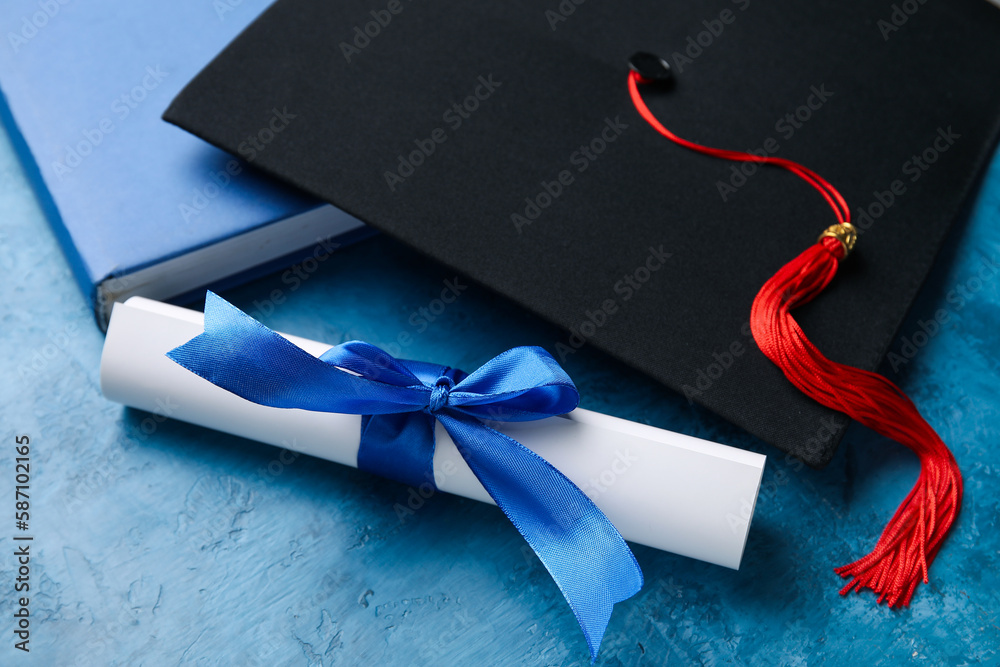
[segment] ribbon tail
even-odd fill
[[[592,662],[596,659],[614,604],[629,598],[642,588],[643,576],[632,552],[611,522],[581,490],[548,462],[518,442],[486,426],[478,420],[453,410],[436,414],[453,439],[463,457],[490,495],[533,549],[556,583],[574,612],[588,643]]]
[[[206,294],[204,332],[166,354],[171,360],[219,387],[255,403],[272,407],[355,414],[371,414],[411,412],[426,405],[429,390],[422,386],[401,386],[376,380],[387,375],[404,382],[406,378],[386,367],[386,361],[355,354],[354,366],[367,369],[375,379],[345,371],[310,354],[247,315],[212,292]],[[369,346],[353,346],[362,352],[376,348]],[[412,383],[420,384],[414,376]],[[392,359],[385,355],[391,365]]]

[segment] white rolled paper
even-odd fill
[[[735,569],[739,567],[759,488],[765,456],[578,408],[568,415],[531,422],[490,424],[549,461],[587,494],[627,540]],[[254,404],[208,382],[170,360],[165,353],[203,332],[203,314],[137,296],[114,305],[101,362],[101,388],[107,398],[122,404],[355,467],[360,439],[360,416],[267,407]],[[445,429],[438,423],[433,464],[435,482],[440,490],[485,502],[493,502],[463,459]],[[282,333],[297,346],[318,357],[331,346]]]

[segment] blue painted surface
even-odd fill
[[[0,266],[3,276],[0,406],[0,665],[174,665],[489,664],[586,665],[587,644],[553,582],[536,561],[524,556],[518,535],[494,507],[441,494],[401,524],[392,505],[406,501],[406,487],[307,456],[281,461],[278,449],[119,407],[99,394],[98,370],[102,339],[7,141],[0,136]],[[910,608],[899,612],[876,606],[871,594],[840,598],[833,568],[865,553],[916,477],[917,461],[906,450],[853,426],[833,463],[822,472],[801,468],[768,447],[596,352],[584,349],[566,362],[589,408],[766,453],[770,457],[742,569],[738,572],[635,546],[647,583],[642,593],[615,608],[598,665],[796,665],[985,664],[997,661],[1000,554],[997,526],[1000,501],[1000,400],[996,392],[1000,359],[1000,279],[987,268],[1000,254],[1000,160],[996,160],[971,222],[958,227],[892,350],[897,353],[940,308],[950,319],[898,372],[888,368],[954,450],[966,476],[966,501],[956,528]],[[537,344],[553,349],[563,334],[473,285],[424,328],[419,308],[431,308],[452,275],[381,237],[343,250],[298,279],[278,274],[222,295],[277,329],[335,344],[357,337],[403,355],[471,369],[512,345]],[[17,433],[31,437],[31,654],[14,650],[13,446]],[[273,290],[279,290],[282,304],[267,303]]]

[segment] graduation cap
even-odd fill
[[[279,0],[186,87],[164,118],[339,207],[565,328],[569,334],[553,351],[564,359],[585,344],[596,346],[816,468],[829,462],[850,416],[910,446],[922,459],[922,476],[870,555],[842,570],[852,588],[871,587],[892,604],[907,603],[961,504],[961,482],[954,459],[905,396],[875,372],[997,139],[1000,99],[1000,11],[981,0],[883,5],[856,0],[800,4],[791,0],[584,3],[580,0],[492,3],[389,1],[375,8],[367,1]],[[278,113],[289,120],[278,135],[267,124]]]

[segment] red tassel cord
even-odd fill
[[[962,477],[955,458],[933,428],[924,420],[911,400],[894,384],[882,376],[831,361],[811,343],[790,312],[817,297],[835,276],[840,262],[853,248],[856,236],[845,200],[831,184],[809,169],[785,159],[711,148],[682,139],[665,128],[651,113],[639,94],[638,85],[648,80],[633,70],[628,79],[629,93],[638,112],[660,134],[683,147],[721,159],[758,162],[777,166],[792,172],[817,189],[832,208],[838,223],[824,231],[817,242],[779,270],[762,288],[753,302],[750,321],[753,337],[762,351],[800,391],[821,403],[910,448],[919,458],[922,467],[916,483],[887,525],[873,550],[867,556],[834,571],[851,581],[839,592],[843,594],[868,588],[879,594],[878,601],[897,607],[908,605],[919,582],[928,583],[928,567],[936,556],[959,511],[963,493]]]

